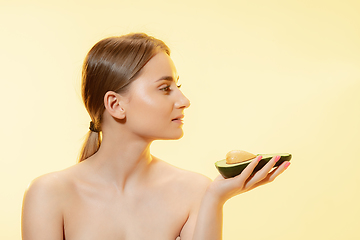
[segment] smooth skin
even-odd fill
[[[150,146],[153,141],[159,139],[180,139],[183,134],[182,128],[184,111],[191,104],[177,86],[178,75],[171,58],[163,52],[159,52],[144,67],[138,79],[133,82],[126,93],[120,94],[110,91],[104,96],[105,108],[102,125],[103,139],[100,149],[92,156],[84,161],[64,170],[47,174],[36,179],[31,183],[24,196],[22,219],[22,240],[137,240],[141,239],[168,240],[222,240],[222,209],[225,202],[232,197],[272,181],[286,169],[288,162],[271,171],[277,159],[273,158],[263,169],[251,176],[252,171],[258,163],[258,159],[254,160],[240,175],[231,179],[225,179],[220,175],[213,181],[202,175],[177,168],[151,155]]]

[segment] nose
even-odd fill
[[[188,98],[180,91],[179,90],[180,95],[179,93],[179,97],[178,99],[175,103],[175,108],[184,108],[184,109],[189,107],[190,106],[190,102]]]

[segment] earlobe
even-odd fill
[[[106,111],[108,111],[109,114],[115,118],[120,119],[124,119],[125,117],[125,110],[123,106],[122,105],[122,100],[120,95],[119,94],[112,91],[109,91],[105,94],[104,99],[104,104]]]

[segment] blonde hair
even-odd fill
[[[135,80],[147,62],[159,51],[163,51],[170,55],[170,50],[163,41],[147,35],[143,33],[134,33],[116,37],[111,37],[103,39],[94,45],[89,52],[86,57],[83,65],[81,90],[84,104],[91,118],[93,131],[89,130],[79,156],[79,163],[97,152],[101,144],[101,125],[102,115],[105,109],[103,100],[106,92],[111,91],[121,93],[126,91],[131,82]]]

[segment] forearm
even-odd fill
[[[257,164],[261,159],[260,155],[256,160],[251,162],[244,170],[241,174],[235,177],[226,179],[219,175],[208,187],[200,205],[194,230],[193,240],[222,240],[223,204],[232,197],[248,191],[257,187],[271,182],[289,166],[289,162],[285,162],[276,169],[272,171],[271,170],[279,159],[279,156],[274,157],[260,170],[252,176],[251,175]]]
[[[223,211],[223,207],[224,203],[219,200],[210,193],[207,192],[203,198],[199,211],[195,228],[193,240],[221,240],[222,238]]]

